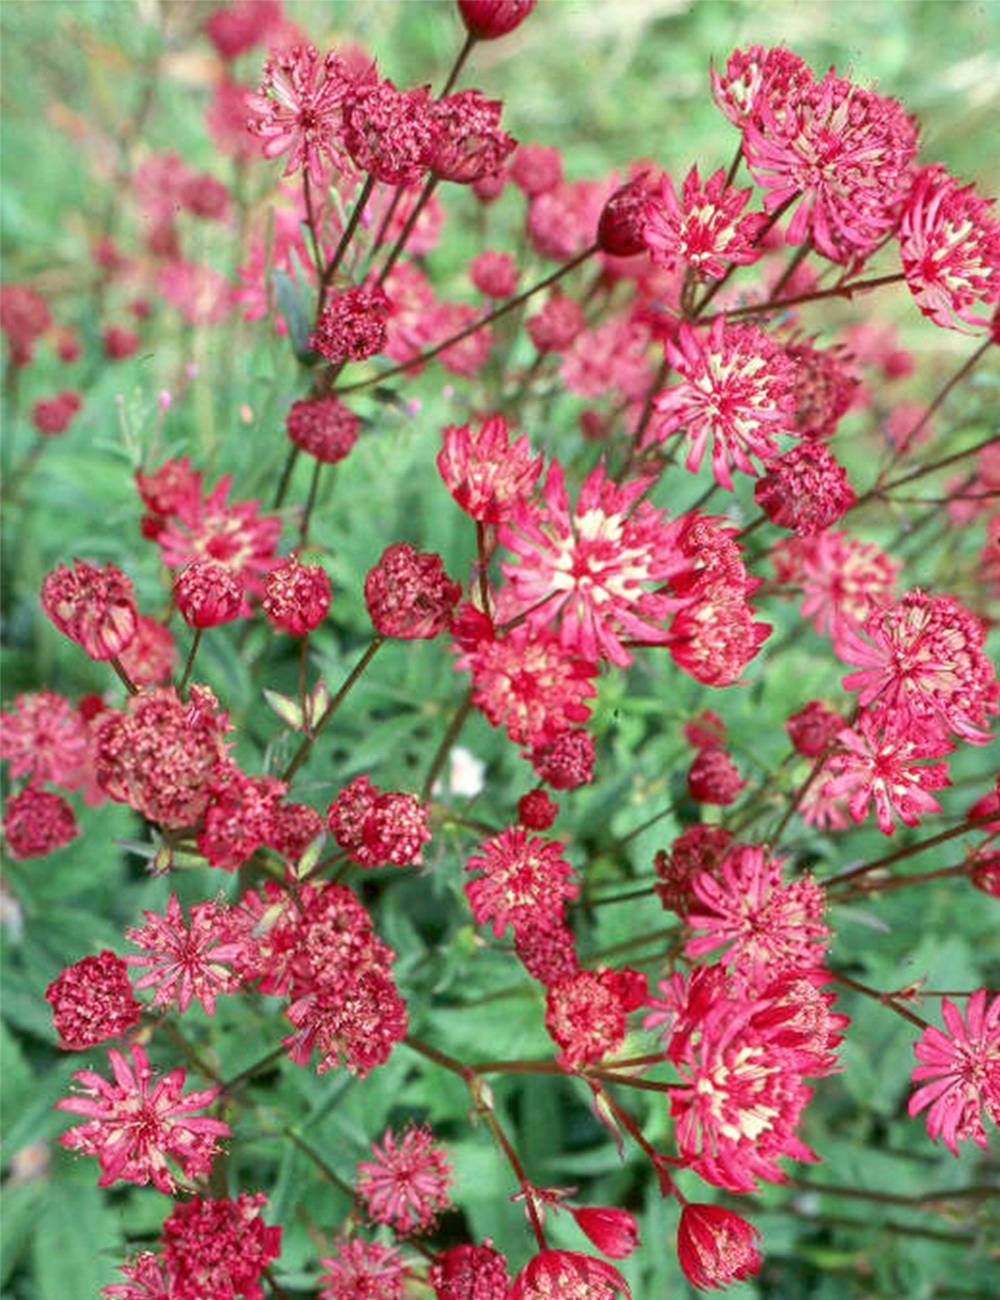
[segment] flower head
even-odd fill
[[[15,859],[42,857],[69,843],[80,834],[72,806],[62,797],[52,792],[43,790],[32,782],[8,798],[3,817],[3,834],[9,854]]]
[[[357,439],[359,423],[357,416],[333,396],[323,398],[303,399],[293,403],[286,418],[286,431],[293,444],[323,463],[335,463],[347,456]]]
[[[359,775],[341,790],[329,807],[327,821],[338,844],[347,851],[350,859],[365,868],[389,865],[422,864],[422,846],[431,839],[427,808],[414,796],[406,793],[380,792],[365,775]]]
[[[247,95],[247,107],[251,115],[247,128],[262,140],[264,157],[272,158],[288,153],[285,176],[302,168],[316,185],[323,185],[325,163],[340,166],[344,156],[344,138],[341,108],[352,84],[342,59],[332,52],[322,55],[311,45],[301,45],[270,58],[264,63],[263,76],[257,95]]]
[[[435,1291],[436,1300],[508,1300],[510,1284],[506,1258],[487,1241],[481,1245],[462,1244],[443,1251],[435,1257],[428,1279]]]
[[[700,1290],[721,1288],[756,1275],[760,1267],[761,1256],[757,1245],[761,1235],[754,1226],[732,1211],[717,1205],[689,1203],[683,1206],[678,1231],[678,1254],[682,1270],[690,1284]]]
[[[270,570],[264,581],[263,611],[271,623],[294,636],[301,636],[317,627],[325,618],[329,609],[332,593],[330,580],[322,565],[301,565],[294,556]]]
[[[383,184],[398,186],[417,182],[426,170],[435,140],[435,122],[432,103],[426,88],[404,91],[398,90],[389,79],[371,81],[357,88],[344,104],[343,115],[345,145],[355,166]]]
[[[561,844],[535,836],[529,836],[522,827],[507,829],[480,845],[480,854],[472,856],[466,864],[466,871],[481,873],[464,886],[475,921],[481,925],[492,919],[494,933],[499,939],[509,921],[518,932],[525,926],[561,916],[564,901],[577,897],[578,887],[573,883],[573,869],[562,857]]]
[[[799,536],[812,536],[829,528],[854,504],[856,497],[843,468],[822,443],[804,440],[783,455],[767,463],[764,475],[756,481],[754,495],[757,503],[771,521],[781,527],[793,529]]]
[[[324,1270],[321,1276],[323,1300],[403,1300],[403,1282],[408,1270],[397,1248],[368,1242],[359,1237],[352,1237],[338,1244],[335,1255],[319,1260]]]
[[[136,634],[137,616],[131,582],[114,564],[109,563],[101,569],[76,559],[72,570],[63,564],[47,575],[41,587],[40,602],[42,609],[59,631],[79,645],[94,660],[108,660],[117,657],[128,645]]]
[[[448,1189],[452,1179],[452,1167],[443,1150],[436,1145],[429,1128],[409,1128],[400,1139],[389,1129],[372,1148],[373,1159],[358,1164],[357,1191],[374,1222],[387,1225],[402,1235],[428,1230],[451,1201]]]
[[[758,471],[753,458],[770,459],[779,453],[774,437],[793,433],[793,366],[764,332],[749,324],[730,325],[720,316],[705,334],[684,322],[679,327],[676,344],[667,341],[664,352],[683,382],[658,394],[654,402],[655,416],[650,429],[650,440],[661,441],[673,432],[684,429],[688,447],[685,467],[693,473],[699,468],[711,440],[713,473],[720,486],[732,490],[731,468],[756,477]]]
[[[15,779],[24,776],[37,781],[65,785],[77,774],[85,759],[87,744],[86,726],[79,712],[64,697],[48,691],[16,696],[13,711],[0,713],[0,759],[10,763],[10,776]]]
[[[193,999],[199,1001],[208,1015],[214,1015],[216,995],[233,993],[242,983],[240,975],[229,968],[243,953],[246,941],[229,909],[222,903],[207,901],[192,904],[187,924],[176,894],[171,894],[164,915],[144,910],[145,926],[128,928],[126,935],[130,942],[143,951],[125,957],[127,966],[146,969],[136,982],[136,989],[154,987],[153,1007],[175,1004],[182,1014]]]
[[[163,1257],[171,1283],[170,1300],[235,1300],[236,1295],[251,1300],[264,1300],[260,1279],[266,1266],[280,1255],[282,1231],[280,1227],[266,1225],[260,1214],[267,1200],[262,1193],[241,1193],[237,1199],[214,1200],[197,1196],[175,1208],[162,1227]]]
[[[716,279],[724,275],[728,266],[751,264],[761,255],[756,241],[766,218],[762,213],[742,215],[752,191],[727,188],[724,170],[720,169],[702,184],[695,165],[684,180],[680,200],[668,175],[663,174],[654,192],[654,199],[648,208],[643,231],[644,244],[655,262],[669,270],[685,263],[701,277]]]
[[[1000,996],[994,996],[987,1004],[987,990],[979,989],[969,998],[964,1018],[958,1008],[947,998],[942,999],[942,1015],[948,1032],[929,1026],[913,1049],[920,1063],[914,1068],[912,1076],[916,1088],[908,1102],[908,1114],[913,1116],[926,1109],[927,1130],[932,1140],[942,1139],[953,1155],[958,1155],[958,1142],[972,1138],[983,1150],[988,1146],[982,1115],[1000,1126]]]
[[[368,573],[365,584],[365,601],[374,627],[381,636],[405,639],[430,639],[440,634],[446,627],[453,608],[461,594],[461,586],[448,578],[439,554],[415,551],[408,543],[397,543],[386,548],[377,564]]]
[[[141,1004],[135,999],[129,979],[126,961],[108,949],[95,956],[87,957],[67,967],[47,988],[45,998],[52,1006],[54,1023],[60,1037],[60,1046],[72,1050],[82,1050],[119,1035],[139,1021],[142,1011]]]
[[[646,979],[639,972],[626,968],[618,971],[603,967],[596,970],[578,969],[546,986],[546,1028],[561,1050],[558,1059],[565,1068],[572,1069],[597,1062],[622,1046],[627,1031],[627,1015],[641,1005],[646,995]]]
[[[110,1081],[87,1069],[73,1075],[84,1093],[59,1100],[55,1108],[84,1116],[87,1122],[67,1130],[58,1140],[67,1148],[98,1156],[101,1172],[99,1186],[109,1186],[118,1179],[143,1185],[151,1181],[161,1191],[172,1194],[177,1185],[167,1161],[168,1155],[178,1163],[187,1179],[208,1173],[217,1148],[215,1139],[231,1132],[224,1122],[206,1117],[189,1118],[193,1112],[206,1108],[218,1097],[218,1087],[182,1095],[186,1071],[177,1069],[154,1081],[144,1048],[131,1046],[131,1066],[120,1052],[113,1049],[108,1054],[114,1078]]]
[[[200,630],[232,621],[244,612],[245,604],[243,589],[237,576],[229,566],[213,559],[201,557],[193,560],[178,572],[174,582],[174,596],[179,613],[188,625]]]
[[[625,1279],[617,1269],[603,1260],[576,1252],[560,1250],[545,1250],[533,1258],[518,1274],[513,1283],[508,1300],[577,1300],[615,1300],[620,1296],[630,1300],[631,1294]]]
[[[434,103],[432,111],[434,137],[429,156],[430,172],[440,179],[468,185],[499,170],[516,147],[517,142],[499,127],[502,108],[501,102],[488,100],[477,90],[469,89],[447,95]]]
[[[381,352],[385,348],[387,336],[387,324],[392,308],[389,298],[378,283],[357,285],[333,296],[326,304],[309,339],[309,346],[336,366],[347,361],[358,361]]]
[[[963,186],[939,166],[931,166],[920,171],[906,200],[899,234],[900,254],[907,281],[921,311],[939,326],[970,331],[989,325],[992,312],[1000,298],[1000,221],[993,210],[995,202],[978,197],[972,185]]]
[[[536,0],[458,0],[459,13],[468,33],[479,40],[491,40],[504,36],[521,24],[533,10]]]
[[[447,427],[443,434],[443,446],[436,463],[441,476],[456,502],[465,512],[478,522],[496,524],[509,517],[516,503],[528,499],[535,487],[542,465],[542,457],[533,455],[529,442],[523,435],[511,444],[507,423],[502,415],[490,415],[476,433],[469,425]]]

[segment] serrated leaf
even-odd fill
[[[296,730],[302,730],[304,723],[304,715],[301,705],[291,698],[276,691],[265,688],[263,692],[264,699],[275,714],[290,727]]]

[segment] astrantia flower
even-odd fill
[[[527,331],[539,353],[558,352],[565,350],[585,327],[586,320],[580,303],[558,292],[553,293],[544,306],[537,314],[528,318],[526,322]]]
[[[177,573],[174,583],[174,596],[178,611],[188,625],[200,630],[223,624],[237,618],[244,609],[244,593],[238,578],[228,565],[206,558],[194,559]]]
[[[734,802],[746,783],[741,777],[731,757],[720,748],[699,751],[688,770],[687,784],[689,796],[699,803],[726,806]]]
[[[647,212],[643,233],[645,245],[655,262],[669,270],[683,264],[689,265],[703,278],[720,278],[729,266],[751,264],[761,255],[755,243],[766,218],[762,213],[741,215],[753,191],[727,188],[724,168],[720,169],[702,184],[695,165],[685,179],[679,201],[669,176],[663,173]]]
[[[582,728],[569,728],[561,732],[553,741],[535,747],[530,754],[531,765],[541,780],[548,783],[558,790],[570,790],[593,781],[595,750],[593,737]]]
[[[900,564],[875,546],[844,532],[824,532],[813,538],[794,539],[774,549],[778,581],[800,582],[803,596],[801,611],[803,618],[812,618],[814,628],[821,633],[833,634],[848,622],[863,622],[871,610],[892,599]]]
[[[380,352],[385,348],[387,336],[387,322],[392,310],[390,300],[380,285],[374,283],[357,285],[331,297],[317,321],[309,339],[309,347],[335,365],[350,361],[359,361]]]
[[[830,930],[820,919],[826,906],[822,888],[806,877],[782,883],[782,860],[773,858],[758,846],[740,846],[730,850],[715,870],[697,874],[690,885],[696,900],[686,921],[693,930],[705,932],[688,939],[685,949],[687,956],[697,959],[724,946],[720,961],[742,985],[759,988],[771,979],[821,965]]]
[[[135,999],[129,979],[126,961],[108,949],[98,955],[87,957],[69,966],[48,986],[45,996],[53,1010],[53,1020],[60,1037],[60,1046],[73,1050],[81,1050],[119,1035],[139,1021],[142,1011],[141,1004]]]
[[[542,455],[535,456],[526,436],[521,436],[511,443],[507,423],[502,415],[489,415],[476,433],[469,425],[447,427],[443,433],[443,447],[437,458],[438,471],[458,505],[477,522],[496,524],[508,517],[517,502],[528,498],[534,489],[542,466]]]
[[[500,300],[512,296],[516,291],[518,276],[518,269],[512,254],[493,250],[486,250],[473,257],[468,266],[468,275],[475,288],[488,297]]]
[[[112,562],[100,568],[76,559],[72,570],[63,564],[47,575],[42,584],[40,595],[40,606],[59,631],[79,645],[92,658],[100,661],[116,658],[135,636],[137,616],[131,582]]]
[[[620,1296],[630,1300],[631,1294],[627,1283],[619,1271],[603,1260],[576,1252],[559,1250],[546,1250],[535,1256],[521,1271],[514,1280],[508,1300],[615,1300]]]
[[[345,458],[357,440],[359,424],[358,417],[332,395],[324,398],[302,399],[293,403],[286,418],[286,431],[293,444],[323,463],[334,463]]]
[[[754,102],[759,122],[748,121],[744,127],[744,152],[750,172],[765,191],[764,206],[771,214],[790,199],[798,198],[787,232],[787,242],[799,245],[810,236],[819,253],[842,265],[867,254],[895,229],[902,201],[909,190],[912,165],[917,149],[917,128],[898,103],[838,77],[832,68],[823,81],[791,96],[781,107],[768,102],[766,95]]]
[[[529,199],[554,188],[562,179],[562,158],[558,147],[541,144],[530,143],[519,145],[511,160],[509,170],[510,179]]]
[[[461,586],[448,578],[439,554],[418,551],[406,543],[397,543],[386,548],[376,565],[367,574],[365,585],[366,606],[376,631],[383,636],[404,639],[430,639],[440,634],[447,625],[452,610],[461,595]]]
[[[863,624],[863,637],[848,625],[840,629],[834,643],[839,658],[863,667],[842,679],[846,689],[857,689],[859,702],[879,718],[909,721],[921,732],[953,733],[974,744],[987,744],[991,737],[985,726],[988,716],[997,712],[997,673],[983,649],[985,632],[980,620],[951,596],[926,594],[918,589],[906,592],[896,604],[874,610]]]
[[[262,1193],[241,1193],[237,1199],[212,1200],[198,1196],[177,1205],[162,1226],[163,1255],[171,1281],[170,1300],[235,1300],[236,1295],[248,1300],[264,1300],[260,1279],[266,1266],[280,1255],[282,1228],[265,1224],[260,1214],[267,1200]]]
[[[506,1258],[487,1241],[481,1245],[461,1244],[437,1254],[427,1277],[435,1292],[436,1300],[508,1300],[510,1285]]]
[[[265,614],[271,623],[294,636],[301,636],[317,627],[327,615],[332,595],[331,584],[325,569],[320,565],[300,564],[294,556],[270,570],[265,579],[262,606]]]
[[[466,864],[466,871],[483,873],[465,884],[465,891],[475,920],[480,925],[492,920],[494,933],[499,939],[509,921],[518,930],[524,926],[561,917],[564,902],[577,896],[578,888],[573,879],[573,868],[561,857],[562,849],[560,843],[529,835],[522,827],[507,829],[480,845],[481,855],[473,855]]]
[[[381,183],[389,185],[407,185],[420,179],[426,170],[434,142],[435,130],[433,107],[426,88],[404,91],[398,90],[392,82],[387,79],[374,81],[357,88],[344,104],[343,115],[345,144],[355,166]]]
[[[571,726],[585,722],[591,716],[588,701],[596,693],[591,680],[597,673],[597,666],[567,652],[549,629],[536,630],[522,623],[500,639],[483,639],[475,651],[460,661],[460,666],[472,668],[473,702],[495,727],[503,726],[514,743],[533,747],[551,742]]]
[[[87,747],[87,733],[85,724],[78,711],[64,697],[47,691],[16,696],[13,711],[0,713],[0,759],[10,763],[10,776],[15,779],[24,776],[38,781],[64,785],[76,775],[84,761]]]
[[[607,1206],[576,1206],[567,1203],[566,1207],[576,1223],[589,1239],[607,1258],[618,1259],[626,1258],[638,1245],[638,1226],[634,1216],[626,1210]]]
[[[699,1290],[717,1289],[756,1275],[760,1267],[761,1257],[758,1247],[760,1233],[754,1226],[732,1211],[717,1205],[684,1203],[678,1229],[678,1253],[681,1267],[689,1283]]]
[[[408,793],[382,792],[361,774],[343,788],[328,809],[328,825],[339,845],[347,851],[351,860],[366,868],[388,865],[422,864],[422,846],[431,839],[428,812],[419,799]]]
[[[662,849],[656,853],[654,863],[657,879],[655,888],[663,907],[684,916],[696,903],[692,888],[693,880],[702,873],[719,874],[719,865],[730,843],[731,835],[726,828],[699,823],[682,832],[672,843],[669,854]]]
[[[29,783],[25,788],[8,798],[3,815],[3,835],[9,854],[16,859],[42,857],[69,843],[80,834],[72,806],[62,797],[52,792],[43,790],[33,783]]]
[[[333,51],[322,55],[312,46],[303,45],[268,59],[264,64],[262,80],[257,95],[247,95],[247,107],[251,115],[247,128],[262,140],[264,156],[269,159],[289,153],[284,175],[290,175],[301,167],[316,185],[323,185],[324,161],[339,167],[344,156],[341,106],[351,85],[344,62]]]
[[[845,719],[824,702],[815,700],[808,703],[787,719],[786,730],[795,750],[806,757],[816,758],[825,751],[845,724]]]
[[[389,1129],[372,1148],[373,1160],[358,1163],[356,1190],[372,1219],[403,1235],[427,1231],[450,1202],[449,1189],[454,1169],[443,1150],[436,1145],[429,1129],[425,1127],[409,1128],[400,1139]]]
[[[754,499],[770,520],[781,527],[792,529],[800,536],[812,536],[830,527],[853,505],[856,499],[844,469],[828,450],[820,443],[803,440],[789,451],[768,463],[764,475],[755,483]]]
[[[281,521],[275,516],[258,516],[259,501],[227,502],[231,479],[225,475],[206,498],[184,497],[158,537],[163,562],[170,568],[180,568],[197,558],[208,558],[226,565],[243,585],[247,593],[260,596],[262,590],[262,576],[275,564],[274,549],[281,532]]]
[[[815,87],[815,79],[809,67],[799,55],[782,47],[766,49],[757,45],[732,51],[722,72],[711,69],[712,92],[714,101],[730,122],[741,129],[750,121],[760,124],[765,104],[770,110],[770,114],[780,120],[785,104],[799,100]]]
[[[942,998],[941,1009],[947,1033],[929,1025],[913,1051],[921,1063],[913,1069],[912,1078],[916,1088],[908,1102],[908,1114],[913,1116],[926,1109],[926,1122],[929,1135],[935,1142],[940,1136],[951,1153],[958,1155],[958,1142],[971,1138],[984,1150],[988,1144],[982,1118],[984,1114],[995,1125],[1000,1125],[1000,996],[994,996],[987,1005],[987,990],[979,989],[969,998],[964,1018],[958,1008],[947,998]]]
[[[503,569],[530,624],[540,628],[557,622],[560,644],[589,661],[605,658],[623,667],[632,662],[622,636],[663,642],[667,633],[654,623],[682,603],[652,587],[660,587],[673,575],[689,567],[677,548],[678,523],[666,523],[662,511],[639,499],[649,486],[645,480],[635,480],[620,487],[607,478],[603,465],[596,466],[582,485],[575,508],[571,511],[559,462],[552,460],[539,508],[520,504],[511,523],[501,528],[500,542],[518,556],[519,564],[503,563]]]
[[[558,1060],[566,1069],[573,1069],[597,1062],[622,1046],[627,1030],[627,1015],[641,1005],[646,995],[646,979],[639,972],[626,968],[618,971],[603,967],[596,970],[580,969],[547,985],[545,1027],[561,1049]]]
[[[429,155],[429,166],[433,176],[456,183],[469,184],[500,169],[518,143],[499,126],[502,109],[502,102],[487,100],[478,90],[468,89],[450,94],[436,101],[432,106],[433,140]]]
[[[168,681],[177,663],[177,652],[172,634],[166,625],[146,616],[138,615],[136,635],[119,657],[122,668],[136,687],[162,685]]]
[[[901,258],[906,279],[921,311],[939,326],[971,331],[988,325],[1000,294],[1000,223],[994,211],[994,201],[979,198],[972,185],[963,186],[938,165],[921,170],[905,202],[899,236]]]
[[[250,777],[233,764],[221,768],[213,777],[208,790],[209,800],[196,841],[199,852],[203,854],[211,865],[229,871],[234,871],[247,862],[260,846],[270,841],[278,801],[286,787],[279,779],[265,776]]]
[[[594,399],[610,391],[625,398],[635,401],[645,396],[653,377],[653,369],[649,355],[652,336],[648,325],[634,313],[617,313],[592,328],[582,329],[568,346],[563,357],[559,373],[565,386],[579,396]]]
[[[228,908],[220,902],[207,901],[191,904],[188,924],[176,895],[171,893],[163,916],[144,909],[146,924],[141,927],[131,927],[125,932],[129,942],[143,950],[124,959],[128,966],[147,969],[136,982],[135,988],[155,988],[152,1007],[175,1004],[182,1014],[193,999],[198,1000],[208,1015],[214,1015],[216,995],[233,993],[243,980],[228,966],[242,955],[246,942]]]
[[[820,348],[811,340],[802,340],[785,346],[785,355],[792,363],[792,385],[794,400],[794,432],[805,439],[827,439],[834,433],[841,418],[850,408],[856,397],[861,381],[852,357],[839,346]]]
[[[816,1160],[816,1156],[794,1133],[812,1090],[801,1077],[811,1061],[790,1043],[783,1023],[761,1015],[767,1003],[739,1003],[717,996],[700,1017],[696,1034],[686,1034],[680,1043],[671,1045],[671,1055],[686,1082],[670,1089],[670,1104],[679,1152],[695,1173],[712,1184],[736,1192],[755,1191],[758,1179],[779,1183],[786,1178],[777,1161],[785,1155],[800,1160]]]
[[[874,799],[879,830],[888,835],[893,833],[896,814],[905,825],[918,825],[923,814],[940,811],[940,803],[928,792],[950,785],[947,763],[926,761],[941,757],[952,748],[936,734],[926,738],[903,722],[889,720],[882,726],[867,712],[862,712],[854,729],[846,728],[837,734],[838,750],[828,761],[829,770],[835,774],[823,784],[822,792],[826,797],[846,797],[851,816],[855,822],[863,822]]]
[[[774,437],[793,433],[793,366],[765,333],[748,324],[728,325],[722,316],[714,322],[707,333],[697,331],[685,321],[680,325],[676,343],[665,342],[665,354],[683,382],[658,394],[654,402],[655,414],[647,441],[662,441],[673,432],[683,429],[688,445],[686,469],[697,472],[711,439],[713,473],[720,486],[732,490],[732,467],[755,477],[759,473],[753,458],[767,460],[780,452]]]
[[[319,1259],[324,1270],[319,1279],[322,1284],[321,1297],[325,1300],[403,1300],[403,1281],[408,1271],[397,1248],[367,1242],[357,1236],[339,1243],[335,1256]]]
[[[143,1185],[151,1181],[162,1192],[172,1194],[177,1184],[167,1162],[168,1155],[180,1165],[187,1179],[208,1174],[217,1148],[215,1139],[230,1134],[229,1126],[216,1119],[189,1116],[213,1103],[220,1089],[211,1088],[182,1095],[186,1071],[176,1069],[153,1082],[152,1071],[143,1047],[131,1046],[132,1065],[114,1048],[108,1054],[114,1077],[112,1082],[87,1069],[74,1073],[84,1095],[67,1097],[55,1104],[58,1109],[85,1116],[86,1122],[67,1131],[58,1139],[64,1147],[97,1156],[101,1170],[99,1186],[109,1186],[118,1179]]]
[[[118,1267],[118,1271],[127,1279],[124,1283],[111,1284],[103,1288],[100,1293],[102,1300],[171,1300],[170,1280],[161,1257],[149,1251],[140,1251]]]

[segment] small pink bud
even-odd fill
[[[757,1246],[760,1234],[754,1226],[733,1212],[718,1206],[705,1204],[685,1204],[678,1229],[678,1251],[681,1268],[691,1285],[700,1290],[720,1288],[755,1275],[760,1267],[761,1259]]]
[[[627,1257],[638,1245],[638,1228],[634,1216],[627,1211],[610,1207],[576,1207],[568,1205],[571,1214],[579,1227],[602,1254],[611,1259],[621,1259]]]
[[[514,29],[529,16],[535,5],[535,0],[458,0],[459,13],[469,34],[480,40],[491,40],[504,36]]]
[[[175,579],[174,594],[178,610],[188,625],[200,629],[219,625],[239,617],[244,601],[243,589],[235,574],[228,566],[212,559],[196,559],[183,568]]]

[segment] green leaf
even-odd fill
[[[70,1300],[95,1296],[101,1288],[116,1279],[116,1263],[125,1253],[117,1220],[97,1185],[96,1167],[89,1161],[85,1167],[71,1167],[49,1184],[34,1243],[34,1264],[39,1300]]]

